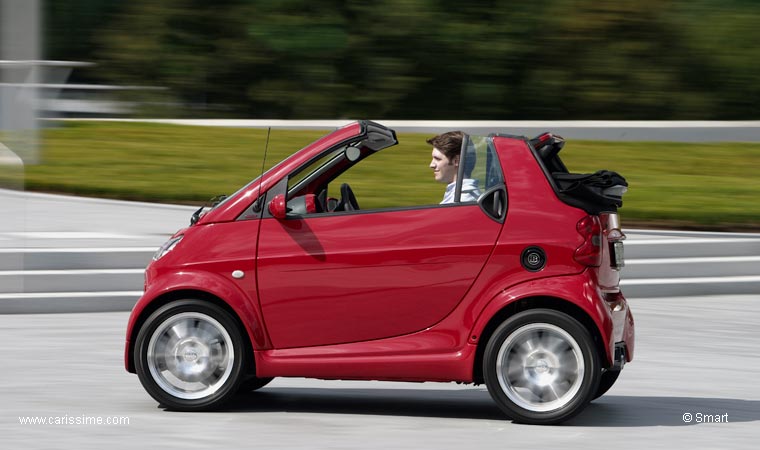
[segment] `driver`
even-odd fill
[[[451,131],[429,139],[425,142],[433,146],[432,160],[429,166],[433,170],[436,181],[447,184],[443,199],[440,204],[454,203],[454,197],[460,161],[460,155],[464,134],[460,131]],[[475,202],[481,194],[478,185],[478,180],[470,178],[475,164],[475,153],[468,152],[463,172],[464,176],[462,183],[460,202]]]

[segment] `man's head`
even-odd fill
[[[460,152],[464,135],[460,130],[444,133],[429,139],[425,142],[433,146],[432,156],[432,160],[429,167],[433,169],[436,181],[448,184],[456,180],[460,158]]]

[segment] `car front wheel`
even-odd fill
[[[252,378],[247,379],[241,383],[239,388],[240,392],[250,392],[258,390],[269,384],[274,378],[269,377],[265,378],[252,377]]]
[[[135,368],[141,382],[148,393],[162,405],[170,409],[184,411],[210,410],[219,407],[236,393],[244,372],[244,346],[240,331],[234,319],[228,312],[216,305],[198,300],[180,300],[165,305],[150,315],[141,328],[135,344]]]
[[[522,312],[511,317],[498,327],[488,342],[484,357],[484,377],[489,392],[500,408],[515,421],[530,424],[553,424],[566,421],[583,410],[597,391],[601,372],[599,358],[588,330],[572,317],[558,311],[543,309],[537,309]]]

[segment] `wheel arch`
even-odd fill
[[[483,370],[483,360],[486,347],[491,337],[501,323],[518,313],[535,309],[549,309],[564,313],[576,320],[589,331],[594,342],[594,346],[598,353],[602,364],[609,359],[600,330],[590,315],[579,306],[571,302],[561,298],[549,296],[535,296],[518,299],[503,306],[490,318],[480,334],[473,363],[473,383],[478,384],[484,383]]]
[[[246,374],[255,375],[255,369],[253,347],[252,339],[248,327],[246,327],[237,311],[227,302],[215,295],[205,291],[193,289],[180,289],[173,291],[167,292],[155,298],[143,308],[138,317],[135,321],[128,338],[129,346],[127,354],[127,368],[128,372],[135,373],[134,349],[138,334],[143,325],[150,315],[163,306],[176,300],[189,299],[195,299],[205,301],[215,305],[223,309],[230,314],[241,332],[245,348]]]

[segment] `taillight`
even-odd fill
[[[606,218],[606,236],[609,243],[610,259],[610,265],[613,270],[619,271],[625,266],[624,249],[623,240],[626,240],[626,235],[621,231],[619,216],[615,213],[610,213],[605,216]]]
[[[598,216],[589,215],[580,220],[577,225],[577,230],[584,240],[582,244],[575,250],[574,259],[578,262],[584,265],[597,267],[601,265],[602,257],[602,230],[601,223]]]

